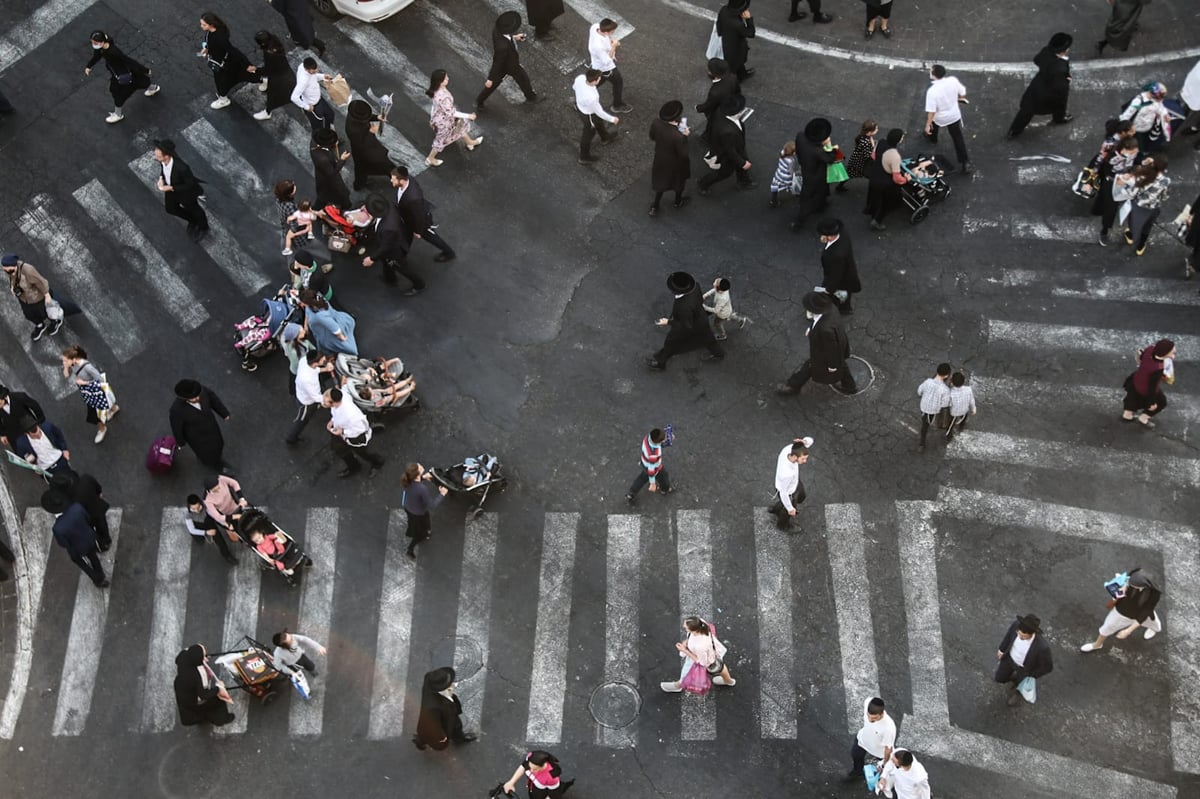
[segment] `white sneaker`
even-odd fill
[[[211,109],[222,109],[232,104],[231,101],[228,97],[219,97],[209,105]]]
[[[1086,653],[1096,651],[1103,648],[1102,646],[1098,647],[1091,643],[1086,643],[1080,647],[1080,651]]]
[[[105,121],[110,124],[114,124],[123,120],[124,116],[121,112],[114,111],[106,117]]]
[[[721,676],[719,675],[712,678],[712,682],[714,685],[731,687],[735,686],[737,681],[734,678],[727,681]]]
[[[266,93],[268,89],[268,79],[263,79],[259,84],[259,91],[262,93]]]
[[[144,91],[144,96],[151,97],[158,93],[162,88],[157,84],[153,84]]]
[[[293,250],[289,248],[284,248],[286,249],[281,250],[281,254],[285,256],[289,256],[293,254]]]
[[[677,682],[661,682],[660,685],[661,689],[665,692],[681,692],[682,688],[681,684]]]
[[[257,120],[268,120],[271,116],[270,112],[264,109],[260,111],[253,114],[253,118]]]
[[[97,444],[101,443],[105,439],[107,431],[106,428],[98,430],[94,438],[94,443]]]
[[[1153,630],[1154,629],[1147,628],[1144,634],[1144,638],[1147,640],[1154,638],[1157,634],[1157,631]]]

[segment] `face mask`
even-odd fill
[[[91,47],[95,50],[99,50],[103,48],[103,44],[97,44],[99,43],[92,42]]]

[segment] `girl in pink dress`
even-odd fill
[[[463,140],[467,149],[472,150],[484,140],[482,136],[476,139],[470,137],[469,121],[476,120],[476,114],[459,112],[455,107],[454,98],[447,89],[448,75],[446,71],[439,69],[432,73],[430,86],[426,93],[432,100],[430,124],[435,133],[431,151],[425,162],[428,166],[439,166],[444,162],[437,158],[438,154],[452,143]]]

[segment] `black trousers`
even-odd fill
[[[423,230],[417,231],[421,239],[432,245],[444,254],[452,257],[455,255],[454,251],[442,237],[436,232],[431,225]]]
[[[702,346],[706,347],[711,355],[722,358],[726,353],[710,332],[707,336],[697,337],[674,336],[668,335],[661,349],[652,356],[654,360],[663,365],[674,355],[690,351]]]
[[[298,410],[287,435],[285,441],[292,444],[296,443],[311,418],[321,406],[317,403],[309,404],[301,404],[297,400]]]
[[[352,446],[348,444],[338,435],[331,438],[331,447],[336,454],[341,457],[347,468],[352,471],[357,471],[361,469],[361,465],[358,461],[359,457],[375,468],[381,467],[385,460],[380,456],[370,451],[368,446]]]
[[[851,746],[852,767],[855,772],[862,774],[865,764],[865,760],[868,753],[856,741]]]
[[[931,125],[931,133],[926,137],[930,142],[936,144],[939,130],[940,127],[944,127],[948,130],[954,146],[957,159],[961,167],[969,162],[969,158],[962,129],[962,119],[945,126],[939,126],[935,123]]]
[[[808,5],[811,11],[815,15],[821,13],[821,0],[808,0]],[[798,7],[801,0],[791,0],[791,13],[794,14],[798,13]]]
[[[994,675],[994,680],[999,683],[1018,683],[1027,676],[1029,676],[1027,670],[1023,667],[1018,665],[1006,654],[998,663]]]
[[[1036,114],[1032,111],[1028,111],[1023,108],[1018,111],[1010,125],[1009,132],[1011,136],[1019,135],[1027,126]],[[1066,114],[1066,107],[1055,111],[1052,115],[1054,122],[1059,123],[1063,122]]]
[[[208,230],[208,221],[205,211],[199,204],[198,197],[179,198],[174,191],[164,193],[165,208],[167,213],[185,220],[188,224],[190,229],[194,228],[202,230]]]
[[[193,536],[194,541],[197,545],[201,546],[205,544],[207,540],[212,540],[216,545],[222,557],[228,560],[233,557],[229,544],[228,534],[224,527],[218,526],[213,536],[207,535],[207,530],[205,536]]]
[[[134,73],[130,83],[122,84],[114,78],[110,78],[109,89],[116,108],[120,109],[135,91],[148,89],[152,83],[147,73]]]
[[[639,472],[631,484],[628,493],[632,496],[636,496],[640,491],[644,487],[649,483],[649,477],[643,467]],[[670,479],[666,469],[664,467],[656,474],[655,479],[659,491],[670,492]]]
[[[798,390],[802,388],[812,377],[812,366],[811,359],[807,359],[798,370],[787,378],[787,385]],[[843,362],[833,382],[838,383],[842,391],[847,394],[853,394],[857,392],[857,385],[847,365]]]
[[[79,567],[94,583],[98,585],[106,579],[105,573],[102,565],[99,559],[97,550],[93,549],[92,551],[80,557],[72,556],[71,558]]]
[[[713,185],[734,175],[738,184],[749,185],[752,181],[748,170],[742,169],[732,164],[727,165],[722,163],[717,171],[710,171],[697,182],[700,189],[708,189]]]
[[[527,100],[533,100],[537,95],[533,89],[531,81],[523,66],[518,64],[513,72],[503,74],[496,78],[488,77],[493,82],[491,87],[484,86],[476,99],[476,106],[482,106],[491,95],[500,85],[506,77],[513,77]]]
[[[99,518],[93,519],[89,513],[89,520],[93,521],[93,526],[96,532],[97,544],[105,550],[111,546],[111,533],[107,521],[106,514],[99,514]]]
[[[401,260],[389,259],[383,259],[383,281],[389,285],[396,285],[397,281],[397,275],[403,275],[411,284],[413,289],[422,290],[426,287],[424,280],[412,268],[405,258]]]
[[[301,654],[297,660],[296,664],[310,673],[315,675],[317,672],[315,664],[306,654]]]
[[[769,509],[769,512],[778,517],[780,521],[788,521],[792,518],[788,513],[781,499],[778,496],[773,504]],[[806,500],[806,491],[802,482],[799,482],[795,490],[790,497],[793,508],[799,509],[799,506]]]
[[[624,83],[623,78],[618,67],[614,67],[611,71],[603,73],[599,85],[606,83],[611,83],[613,88],[613,100],[612,105],[617,106],[623,105],[623,91]]]
[[[579,116],[582,122],[582,127],[580,141],[580,157],[585,158],[590,157],[590,148],[592,140],[598,135],[603,142],[611,141],[617,134],[609,132],[604,120],[595,115],[587,115],[579,112]]]
[[[902,203],[900,186],[892,182],[885,184],[876,181],[869,184],[866,211],[877,224],[881,224],[886,214]]]
[[[314,134],[320,130],[325,129],[332,129],[334,124],[335,114],[334,109],[323,96],[314,106],[311,111],[305,111],[305,116],[310,125],[311,129]]]

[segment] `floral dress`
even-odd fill
[[[432,102],[430,124],[435,132],[435,136],[432,148],[439,152],[465,136],[469,134],[468,120],[456,111],[453,95],[444,87],[438,89],[434,94]]]

